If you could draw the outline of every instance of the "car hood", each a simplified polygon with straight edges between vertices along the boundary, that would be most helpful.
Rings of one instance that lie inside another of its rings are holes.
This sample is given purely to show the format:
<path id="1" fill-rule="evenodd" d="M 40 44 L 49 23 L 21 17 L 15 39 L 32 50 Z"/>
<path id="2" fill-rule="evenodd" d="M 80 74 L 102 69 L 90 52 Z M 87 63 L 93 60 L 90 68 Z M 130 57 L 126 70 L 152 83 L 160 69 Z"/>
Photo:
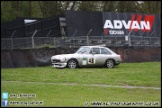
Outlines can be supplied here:
<path id="1" fill-rule="evenodd" d="M 51 57 L 51 59 L 55 59 L 68 58 L 76 56 L 76 54 L 59 54 L 61 55 L 56 55 Z"/>

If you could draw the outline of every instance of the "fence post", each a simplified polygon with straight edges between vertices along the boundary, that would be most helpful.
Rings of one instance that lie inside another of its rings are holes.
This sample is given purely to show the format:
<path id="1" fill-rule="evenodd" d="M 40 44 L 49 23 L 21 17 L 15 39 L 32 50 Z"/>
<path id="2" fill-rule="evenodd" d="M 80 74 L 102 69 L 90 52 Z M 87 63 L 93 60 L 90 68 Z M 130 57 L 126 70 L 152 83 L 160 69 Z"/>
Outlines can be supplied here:
<path id="1" fill-rule="evenodd" d="M 51 29 L 50 29 L 47 35 L 47 38 L 51 32 Z"/>
<path id="2" fill-rule="evenodd" d="M 133 46 L 131 44 L 131 39 L 130 35 L 133 29 L 128 33 L 128 42 L 129 46 Z"/>
<path id="3" fill-rule="evenodd" d="M 13 49 L 13 40 L 11 36 L 11 49 Z"/>
<path id="4" fill-rule="evenodd" d="M 151 41 L 152 43 L 151 38 L 151 37 L 149 37 L 150 39 L 150 46 L 152 45 Z"/>
<path id="5" fill-rule="evenodd" d="M 55 36 L 54 38 L 54 48 L 55 46 Z"/>
<path id="6" fill-rule="evenodd" d="M 89 34 L 91 33 L 92 29 L 90 29 L 87 35 L 87 46 L 89 46 Z"/>
<path id="7" fill-rule="evenodd" d="M 143 36 L 141 36 L 141 46 L 143 46 L 143 41 L 142 43 L 143 39 Z"/>
<path id="8" fill-rule="evenodd" d="M 13 39 L 12 38 L 16 31 L 14 31 L 11 36 L 11 47 L 13 50 Z"/>
<path id="9" fill-rule="evenodd" d="M 76 30 L 73 35 L 73 40 L 74 46 L 75 48 L 74 36 L 77 32 L 79 30 Z"/>
<path id="10" fill-rule="evenodd" d="M 32 48 L 34 48 L 34 37 L 37 31 L 36 29 L 32 36 Z"/>
<path id="11" fill-rule="evenodd" d="M 115 41 L 117 47 L 117 42 L 116 37 L 115 35 Z"/>
<path id="12" fill-rule="evenodd" d="M 150 47 L 151 45 L 151 35 L 156 31 L 152 32 L 153 33 L 149 36 L 150 38 Z"/>
<path id="13" fill-rule="evenodd" d="M 104 33 L 104 31 L 101 36 L 101 40 L 103 41 Z"/>
<path id="14" fill-rule="evenodd" d="M 34 40 L 32 36 L 32 48 L 34 48 Z"/>

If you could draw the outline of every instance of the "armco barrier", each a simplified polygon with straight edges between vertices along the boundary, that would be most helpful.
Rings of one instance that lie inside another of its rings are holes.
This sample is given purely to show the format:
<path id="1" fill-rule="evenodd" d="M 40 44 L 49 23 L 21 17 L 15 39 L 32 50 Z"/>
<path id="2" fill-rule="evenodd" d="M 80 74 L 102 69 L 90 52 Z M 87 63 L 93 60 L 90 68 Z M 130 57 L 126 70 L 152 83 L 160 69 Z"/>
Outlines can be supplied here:
<path id="1" fill-rule="evenodd" d="M 28 67 L 45 66 L 49 66 L 51 65 L 51 61 L 50 60 L 51 56 L 58 54 L 66 54 L 73 53 L 78 49 L 76 48 L 50 48 L 46 47 L 48 48 L 35 49 L 17 50 L 1 50 L 1 68 L 11 68 L 24 67 Z M 117 47 L 119 48 L 109 48 L 111 49 L 122 56 L 123 62 L 145 62 L 152 61 L 150 62 L 157 61 L 161 61 L 161 48 L 134 48 L 126 47 L 128 48 L 121 47 Z"/>

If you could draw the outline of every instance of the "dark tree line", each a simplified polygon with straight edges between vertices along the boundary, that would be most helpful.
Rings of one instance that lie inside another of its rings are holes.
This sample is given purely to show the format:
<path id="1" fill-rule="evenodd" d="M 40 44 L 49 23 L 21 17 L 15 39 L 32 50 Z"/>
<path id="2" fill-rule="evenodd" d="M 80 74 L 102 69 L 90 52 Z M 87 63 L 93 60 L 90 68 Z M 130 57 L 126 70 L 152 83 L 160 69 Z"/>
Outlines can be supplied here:
<path id="1" fill-rule="evenodd" d="M 73 10 L 77 11 L 81 10 L 90 11 L 112 12 L 126 12 L 137 13 L 156 14 L 161 14 L 161 1 L 1 1 L 1 22 L 9 21 L 13 20 L 17 17 L 27 17 L 42 18 L 46 18 L 54 16 L 63 14 L 65 10 Z"/>

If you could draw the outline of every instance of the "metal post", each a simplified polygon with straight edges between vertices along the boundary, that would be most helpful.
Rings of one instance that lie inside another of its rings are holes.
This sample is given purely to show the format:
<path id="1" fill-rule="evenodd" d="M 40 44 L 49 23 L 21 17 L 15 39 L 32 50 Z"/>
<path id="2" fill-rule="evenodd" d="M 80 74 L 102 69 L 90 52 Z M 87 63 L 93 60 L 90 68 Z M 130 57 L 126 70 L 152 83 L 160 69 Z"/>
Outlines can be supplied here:
<path id="1" fill-rule="evenodd" d="M 156 31 L 152 32 L 153 33 L 149 36 L 151 37 L 151 35 Z"/>
<path id="2" fill-rule="evenodd" d="M 130 47 L 131 45 L 131 39 L 129 34 L 128 39 L 128 43 Z"/>
<path id="3" fill-rule="evenodd" d="M 14 31 L 11 36 L 11 47 L 13 50 L 13 39 L 12 38 L 16 31 Z"/>
<path id="4" fill-rule="evenodd" d="M 144 32 L 145 34 L 146 29 L 142 34 L 141 32 L 141 36 L 140 34 L 141 37 Z"/>
<path id="5" fill-rule="evenodd" d="M 51 32 L 51 28 L 47 35 L 47 38 Z"/>
<path id="6" fill-rule="evenodd" d="M 77 32 L 79 30 L 76 30 L 73 35 L 73 40 L 74 46 L 75 48 L 74 36 Z"/>
<path id="7" fill-rule="evenodd" d="M 55 36 L 54 38 L 54 48 L 55 46 Z"/>
<path id="8" fill-rule="evenodd" d="M 128 34 L 128 40 L 129 46 L 133 46 L 131 44 L 131 40 L 130 35 L 132 31 L 132 29 Z"/>
<path id="9" fill-rule="evenodd" d="M 13 40 L 11 36 L 11 49 L 13 49 Z"/>
<path id="10" fill-rule="evenodd" d="M 141 35 L 141 46 L 143 46 L 143 41 L 142 43 L 143 40 Z"/>
<path id="11" fill-rule="evenodd" d="M 115 41 L 117 47 L 117 42 L 116 37 L 115 35 Z"/>
<path id="12" fill-rule="evenodd" d="M 89 46 L 89 34 L 91 33 L 92 29 L 90 29 L 87 35 L 87 46 Z"/>
<path id="13" fill-rule="evenodd" d="M 50 29 L 47 35 L 47 39 L 48 41 L 48 37 L 51 32 L 51 29 Z M 43 40 L 43 44 L 47 45 L 45 44 L 47 44 L 44 38 Z M 45 41 L 45 42 L 44 43 L 44 41 Z"/>
<path id="14" fill-rule="evenodd" d="M 149 37 L 150 39 L 150 47 L 152 45 L 151 41 L 151 37 Z"/>
<path id="15" fill-rule="evenodd" d="M 101 40 L 103 41 L 104 33 L 103 31 Z"/>
<path id="16" fill-rule="evenodd" d="M 36 29 L 32 36 L 32 48 L 34 48 L 34 37 L 37 31 Z"/>

